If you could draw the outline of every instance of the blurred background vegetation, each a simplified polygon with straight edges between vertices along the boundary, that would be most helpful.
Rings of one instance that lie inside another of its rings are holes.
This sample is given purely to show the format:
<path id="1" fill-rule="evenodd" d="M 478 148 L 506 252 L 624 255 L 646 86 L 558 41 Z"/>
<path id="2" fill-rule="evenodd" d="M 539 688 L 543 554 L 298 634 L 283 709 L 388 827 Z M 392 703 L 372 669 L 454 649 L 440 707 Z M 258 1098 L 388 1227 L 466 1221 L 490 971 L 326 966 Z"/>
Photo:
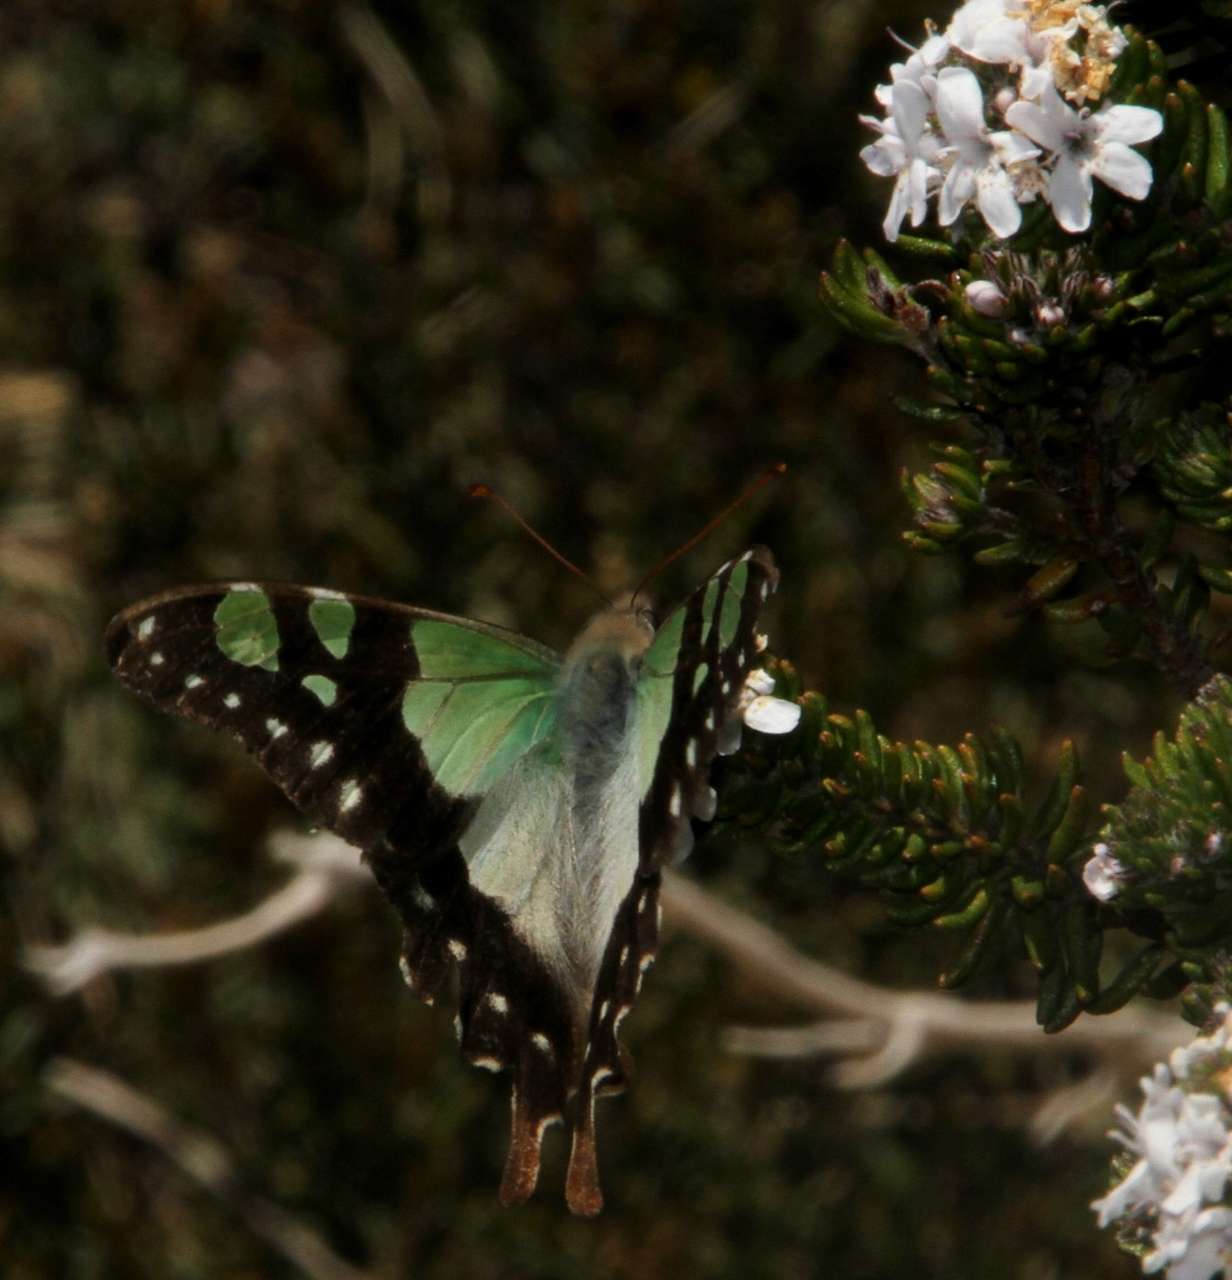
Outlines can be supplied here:
<path id="1" fill-rule="evenodd" d="M 659 594 L 671 600 L 753 538 L 772 546 L 784 573 L 771 638 L 838 710 L 866 707 L 887 734 L 945 742 L 1000 721 L 1042 769 L 1067 735 L 1078 741 L 1096 797 L 1118 798 L 1120 750 L 1141 754 L 1176 706 L 1158 676 L 1081 666 L 1039 619 L 1011 617 L 997 574 L 907 552 L 898 469 L 924 464 L 926 435 L 892 407 L 893 394 L 921 389 L 910 358 L 840 339 L 816 306 L 816 279 L 840 235 L 875 244 L 888 191 L 857 162 L 873 88 L 897 53 L 886 27 L 918 40 L 927 7 L 856 0 L 436 0 L 345 4 L 308 0 L 4 0 L 0 22 L 0 838 L 4 853 L 0 985 L 0 1256 L 5 1277 L 249 1277 L 297 1273 L 155 1150 L 48 1096 L 40 1075 L 56 1053 L 105 1067 L 228 1147 L 252 1187 L 318 1230 L 340 1255 L 380 1276 L 1117 1277 L 1133 1266 L 1095 1232 L 1086 1202 L 1106 1186 L 1105 1113 L 1083 1134 L 1038 1149 L 1023 1127 L 1037 1099 L 1082 1070 L 1063 1055 L 940 1059 L 877 1093 L 839 1094 L 817 1063 L 760 1063 L 724 1055 L 719 1032 L 732 1021 L 791 1021 L 694 940 L 672 933 L 626 1035 L 640 1070 L 632 1094 L 600 1111 L 607 1210 L 596 1222 L 570 1220 L 561 1201 L 562 1154 L 552 1145 L 537 1200 L 513 1212 L 495 1202 L 507 1133 L 507 1087 L 459 1063 L 446 1011 L 421 1008 L 401 986 L 396 919 L 374 893 L 360 893 L 266 945 L 208 965 L 106 976 L 59 1003 L 19 968 L 20 950 L 95 923 L 140 933 L 199 926 L 248 909 L 284 879 L 264 846 L 298 816 L 235 745 L 152 713 L 109 680 L 99 639 L 110 614 L 143 594 L 178 582 L 233 576 L 308 581 L 483 616 L 563 647 L 594 603 L 493 509 L 465 503 L 465 485 L 487 480 L 608 590 L 626 584 L 694 531 L 770 460 L 788 461 L 789 478 L 665 575 Z M 773 861 L 755 840 L 703 844 L 689 872 L 815 956 L 890 986 L 927 986 L 943 948 L 889 929 L 872 900 L 835 892 L 816 868 Z M 972 995 L 1031 995 L 1010 973 Z"/>

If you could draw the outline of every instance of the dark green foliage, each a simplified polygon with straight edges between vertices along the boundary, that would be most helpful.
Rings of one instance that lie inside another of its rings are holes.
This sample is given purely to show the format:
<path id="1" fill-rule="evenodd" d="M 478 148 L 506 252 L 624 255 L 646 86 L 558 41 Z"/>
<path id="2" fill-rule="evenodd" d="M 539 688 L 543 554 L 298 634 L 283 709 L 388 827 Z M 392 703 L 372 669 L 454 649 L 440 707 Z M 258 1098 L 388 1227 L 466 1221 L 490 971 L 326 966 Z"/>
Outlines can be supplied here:
<path id="1" fill-rule="evenodd" d="M 1124 802 L 1107 807 L 1102 839 L 1124 868 L 1124 883 L 1114 902 L 1123 913 L 1142 908 L 1159 914 L 1165 926 L 1164 940 L 1179 957 L 1199 965 L 1223 963 L 1222 951 L 1232 933 L 1232 697 L 1232 682 L 1222 676 L 1215 678 L 1183 712 L 1173 741 L 1158 733 L 1152 756 L 1139 764 L 1127 755 L 1123 764 L 1133 786 Z M 1210 969 L 1199 970 L 1209 979 Z"/>
<path id="2" fill-rule="evenodd" d="M 963 985 L 992 957 L 1002 967 L 1016 955 L 1026 958 L 1038 976 L 1038 1021 L 1046 1031 L 1059 1031 L 1083 1011 L 1111 1013 L 1144 987 L 1162 965 L 1164 953 L 1154 946 L 1136 954 L 1107 982 L 1100 975 L 1103 926 L 1079 879 L 1088 850 L 1089 799 L 1072 744 L 1065 743 L 1047 795 L 1033 804 L 1027 796 L 1020 746 L 1004 731 L 968 735 L 956 747 L 894 742 L 878 732 L 865 711 L 850 717 L 831 714 L 818 694 L 804 694 L 801 729 L 783 744 L 762 738 L 744 754 L 724 793 L 722 818 L 742 826 L 774 821 L 774 844 L 787 857 L 819 859 L 828 872 L 881 895 L 893 924 L 935 927 L 956 937 L 954 956 L 938 980 L 944 988 Z M 795 673 L 780 663 L 781 680 L 790 688 Z"/>

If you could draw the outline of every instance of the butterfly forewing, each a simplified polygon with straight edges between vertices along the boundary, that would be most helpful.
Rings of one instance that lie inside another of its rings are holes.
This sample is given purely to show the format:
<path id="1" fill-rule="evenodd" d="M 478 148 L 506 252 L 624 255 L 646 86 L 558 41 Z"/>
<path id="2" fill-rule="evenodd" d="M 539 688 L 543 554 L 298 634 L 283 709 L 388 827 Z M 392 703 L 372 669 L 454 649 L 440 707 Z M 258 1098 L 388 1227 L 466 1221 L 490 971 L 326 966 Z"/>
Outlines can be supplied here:
<path id="1" fill-rule="evenodd" d="M 499 758 L 508 759 L 543 735 L 558 660 L 551 651 L 504 630 L 362 597 L 284 585 L 243 583 L 182 588 L 137 604 L 115 618 L 107 631 L 108 655 L 119 679 L 155 705 L 237 736 L 290 798 L 314 820 L 365 850 L 388 842 L 421 863 L 451 847 L 470 816 L 472 784 Z M 488 680 L 464 682 L 438 660 L 444 630 L 458 637 L 451 652 L 471 655 L 472 666 L 487 662 Z M 487 708 L 454 706 L 475 689 L 487 692 Z M 426 711 L 422 696 L 426 691 L 436 701 Z"/>

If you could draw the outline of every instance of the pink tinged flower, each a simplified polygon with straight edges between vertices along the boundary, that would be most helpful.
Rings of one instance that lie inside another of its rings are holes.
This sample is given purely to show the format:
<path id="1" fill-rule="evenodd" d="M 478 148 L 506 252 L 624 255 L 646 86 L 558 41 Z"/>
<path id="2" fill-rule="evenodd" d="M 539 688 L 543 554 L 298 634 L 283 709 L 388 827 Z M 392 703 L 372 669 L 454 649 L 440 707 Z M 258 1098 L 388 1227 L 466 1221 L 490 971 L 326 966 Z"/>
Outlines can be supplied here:
<path id="1" fill-rule="evenodd" d="M 1150 108 L 1125 105 L 1108 106 L 1093 114 L 1072 109 L 1049 83 L 1037 103 L 1019 101 L 1006 111 L 1007 122 L 1056 156 L 1048 188 L 1048 198 L 1060 226 L 1073 234 L 1089 229 L 1093 178 L 1097 178 L 1126 198 L 1141 200 L 1149 193 L 1153 178 L 1150 163 L 1131 147 L 1156 137 L 1164 127 L 1161 113 Z"/>
<path id="2" fill-rule="evenodd" d="M 943 69 L 937 79 L 936 110 L 947 145 L 949 168 L 939 196 L 939 220 L 942 225 L 951 225 L 973 198 L 982 217 L 994 234 L 1003 239 L 1018 231 L 1022 217 L 1009 166 L 1039 154 L 1026 138 L 1009 131 L 990 132 L 985 122 L 983 94 L 976 76 L 967 68 L 951 67 Z"/>
<path id="3" fill-rule="evenodd" d="M 976 280 L 969 283 L 964 290 L 965 298 L 975 312 L 991 318 L 998 318 L 1004 314 L 1008 302 L 1002 290 L 993 282 L 985 280 Z"/>
<path id="4" fill-rule="evenodd" d="M 1100 842 L 1093 846 L 1093 855 L 1084 865 L 1082 876 L 1085 887 L 1099 901 L 1109 902 L 1118 893 L 1124 878 L 1124 867 L 1111 853 L 1107 844 Z"/>
<path id="5" fill-rule="evenodd" d="M 879 141 L 863 149 L 859 154 L 867 167 L 876 174 L 897 178 L 883 227 L 888 240 L 896 241 L 903 218 L 910 214 L 912 226 L 920 226 L 926 214 L 929 185 L 940 176 L 936 164 L 939 151 L 938 141 L 928 127 L 929 100 L 923 89 L 916 83 L 903 79 L 891 86 L 891 119 L 883 121 L 861 116 L 862 122 L 878 130 L 882 135 Z"/>

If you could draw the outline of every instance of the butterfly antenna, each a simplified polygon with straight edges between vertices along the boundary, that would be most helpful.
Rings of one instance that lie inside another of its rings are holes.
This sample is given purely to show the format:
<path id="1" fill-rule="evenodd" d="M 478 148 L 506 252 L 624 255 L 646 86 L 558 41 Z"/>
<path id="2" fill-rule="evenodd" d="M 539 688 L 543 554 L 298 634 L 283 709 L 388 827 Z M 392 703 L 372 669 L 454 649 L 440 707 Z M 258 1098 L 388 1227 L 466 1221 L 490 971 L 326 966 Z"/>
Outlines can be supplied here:
<path id="1" fill-rule="evenodd" d="M 648 584 L 673 562 L 693 549 L 767 484 L 787 472 L 787 463 L 777 462 L 770 466 L 731 503 L 688 540 L 660 561 L 642 580 L 633 594 L 632 600 L 636 601 Z"/>
<path id="2" fill-rule="evenodd" d="M 543 549 L 564 568 L 584 582 L 611 608 L 611 603 L 586 573 L 568 559 L 553 546 L 521 516 L 515 508 L 497 492 L 483 482 L 469 485 L 468 496 L 472 498 L 492 500 L 502 507 L 523 530 Z"/>

